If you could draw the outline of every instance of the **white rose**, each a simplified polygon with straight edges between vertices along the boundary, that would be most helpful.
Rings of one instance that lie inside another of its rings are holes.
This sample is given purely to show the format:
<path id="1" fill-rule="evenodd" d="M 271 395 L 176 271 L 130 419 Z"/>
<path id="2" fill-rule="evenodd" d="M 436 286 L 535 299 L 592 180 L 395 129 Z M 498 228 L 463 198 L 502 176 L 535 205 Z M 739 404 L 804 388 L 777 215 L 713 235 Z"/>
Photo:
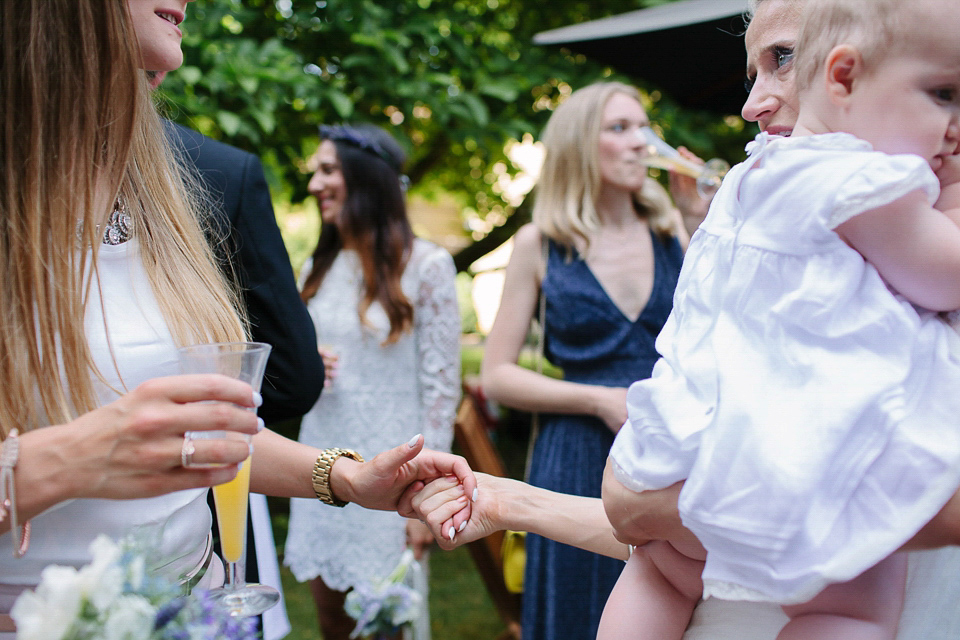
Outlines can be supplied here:
<path id="1" fill-rule="evenodd" d="M 105 611 L 110 605 L 122 592 L 125 576 L 120 564 L 122 552 L 120 547 L 108 537 L 100 534 L 88 547 L 93 560 L 79 571 L 79 581 L 81 593 L 86 596 L 98 611 Z"/>
<path id="2" fill-rule="evenodd" d="M 46 607 L 44 602 L 32 591 L 25 591 L 17 599 L 11 611 L 11 615 L 17 626 L 17 640 L 60 640 L 67 629 L 51 629 L 45 620 Z"/>
<path id="3" fill-rule="evenodd" d="M 61 640 L 76 619 L 80 612 L 82 598 L 78 582 L 78 572 L 71 567 L 52 565 L 45 568 L 41 574 L 41 581 L 35 592 L 27 591 L 20 595 L 12 608 L 11 614 L 17 625 L 18 631 L 17 640 Z"/>
<path id="4" fill-rule="evenodd" d="M 127 578 L 132 590 L 137 591 L 141 589 L 146 575 L 145 561 L 143 555 L 137 555 L 129 564 L 127 568 L 128 573 Z"/>
<path id="5" fill-rule="evenodd" d="M 129 594 L 120 597 L 109 611 L 104 626 L 104 640 L 148 640 L 153 630 L 156 612 L 153 606 L 143 597 L 136 595 Z"/>

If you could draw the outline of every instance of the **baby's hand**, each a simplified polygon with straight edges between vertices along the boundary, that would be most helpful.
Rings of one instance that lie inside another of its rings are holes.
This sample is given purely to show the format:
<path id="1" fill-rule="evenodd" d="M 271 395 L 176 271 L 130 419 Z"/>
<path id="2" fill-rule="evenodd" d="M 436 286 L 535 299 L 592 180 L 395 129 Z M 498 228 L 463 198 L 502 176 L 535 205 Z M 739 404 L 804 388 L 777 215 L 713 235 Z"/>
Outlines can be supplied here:
<path id="1" fill-rule="evenodd" d="M 945 157 L 941 166 L 936 173 L 937 176 L 940 181 L 941 189 L 960 183 L 960 154 L 955 154 L 950 156 Z"/>
<path id="2" fill-rule="evenodd" d="M 940 181 L 941 191 L 939 199 L 935 204 L 935 208 L 946 213 L 960 224 L 960 217 L 955 210 L 960 209 L 960 155 L 953 155 L 946 158 L 936 174 Z"/>

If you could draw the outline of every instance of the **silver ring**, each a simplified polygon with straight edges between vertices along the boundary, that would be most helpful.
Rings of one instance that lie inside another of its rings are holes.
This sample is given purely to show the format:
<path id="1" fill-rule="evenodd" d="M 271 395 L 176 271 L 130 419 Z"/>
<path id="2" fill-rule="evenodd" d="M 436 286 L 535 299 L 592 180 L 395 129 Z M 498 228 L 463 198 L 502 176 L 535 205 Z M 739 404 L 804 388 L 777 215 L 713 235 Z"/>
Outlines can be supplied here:
<path id="1" fill-rule="evenodd" d="M 184 433 L 183 441 L 181 449 L 181 466 L 185 468 L 192 468 L 192 457 L 196 450 L 194 443 L 189 433 Z"/>

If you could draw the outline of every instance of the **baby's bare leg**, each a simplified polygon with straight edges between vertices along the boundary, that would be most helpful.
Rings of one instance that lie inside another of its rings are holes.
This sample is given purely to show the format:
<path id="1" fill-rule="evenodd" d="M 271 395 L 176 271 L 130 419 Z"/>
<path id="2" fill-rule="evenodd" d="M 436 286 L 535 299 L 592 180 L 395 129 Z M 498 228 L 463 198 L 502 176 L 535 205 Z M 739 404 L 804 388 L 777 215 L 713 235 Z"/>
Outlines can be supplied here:
<path id="1" fill-rule="evenodd" d="M 782 607 L 791 619 L 778 636 L 776 640 L 796 640 L 816 638 L 826 638 L 848 640 L 893 640 L 896 636 L 898 624 L 903 605 L 907 566 L 907 554 L 897 553 L 889 557 L 851 581 L 829 586 L 807 603 Z"/>
<path id="2" fill-rule="evenodd" d="M 679 552 L 669 542 L 657 541 L 637 548 L 627 563 L 605 606 L 598 630 L 597 640 L 681 640 L 694 608 L 703 592 L 700 576 L 703 568 L 703 561 L 693 559 Z"/>

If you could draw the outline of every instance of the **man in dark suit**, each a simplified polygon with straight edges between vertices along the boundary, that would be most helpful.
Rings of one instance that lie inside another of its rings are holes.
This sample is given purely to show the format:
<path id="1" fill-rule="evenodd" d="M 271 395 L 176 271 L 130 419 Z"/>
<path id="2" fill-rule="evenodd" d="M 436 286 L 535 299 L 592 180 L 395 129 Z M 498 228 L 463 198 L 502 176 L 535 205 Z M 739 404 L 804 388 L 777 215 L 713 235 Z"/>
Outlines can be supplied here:
<path id="1" fill-rule="evenodd" d="M 215 237 L 228 239 L 224 248 L 241 288 L 244 303 L 251 322 L 253 339 L 273 345 L 266 371 L 262 392 L 264 402 L 257 412 L 267 425 L 300 417 L 314 405 L 322 390 L 324 377 L 322 360 L 318 354 L 313 322 L 299 296 L 290 263 L 276 220 L 260 160 L 252 154 L 207 137 L 180 125 L 169 122 L 168 130 L 175 148 L 197 168 L 202 182 L 212 200 Z"/>
<path id="2" fill-rule="evenodd" d="M 216 247 L 225 269 L 239 284 L 251 325 L 252 339 L 273 345 L 262 387 L 263 404 L 257 414 L 269 425 L 301 417 L 315 404 L 323 388 L 324 372 L 322 360 L 318 352 L 313 322 L 299 296 L 289 259 L 277 224 L 261 163 L 253 154 L 214 140 L 182 126 L 168 122 L 167 127 L 172 146 L 196 170 L 211 202 L 211 229 L 213 238 L 226 240 Z M 253 495 L 251 499 L 252 527 L 248 527 L 247 579 L 252 582 L 260 578 L 258 564 L 272 573 L 277 570 L 265 498 Z M 263 615 L 264 640 L 282 637 L 289 629 L 285 613 L 276 607 Z M 256 538 L 270 541 L 257 562 Z"/>

